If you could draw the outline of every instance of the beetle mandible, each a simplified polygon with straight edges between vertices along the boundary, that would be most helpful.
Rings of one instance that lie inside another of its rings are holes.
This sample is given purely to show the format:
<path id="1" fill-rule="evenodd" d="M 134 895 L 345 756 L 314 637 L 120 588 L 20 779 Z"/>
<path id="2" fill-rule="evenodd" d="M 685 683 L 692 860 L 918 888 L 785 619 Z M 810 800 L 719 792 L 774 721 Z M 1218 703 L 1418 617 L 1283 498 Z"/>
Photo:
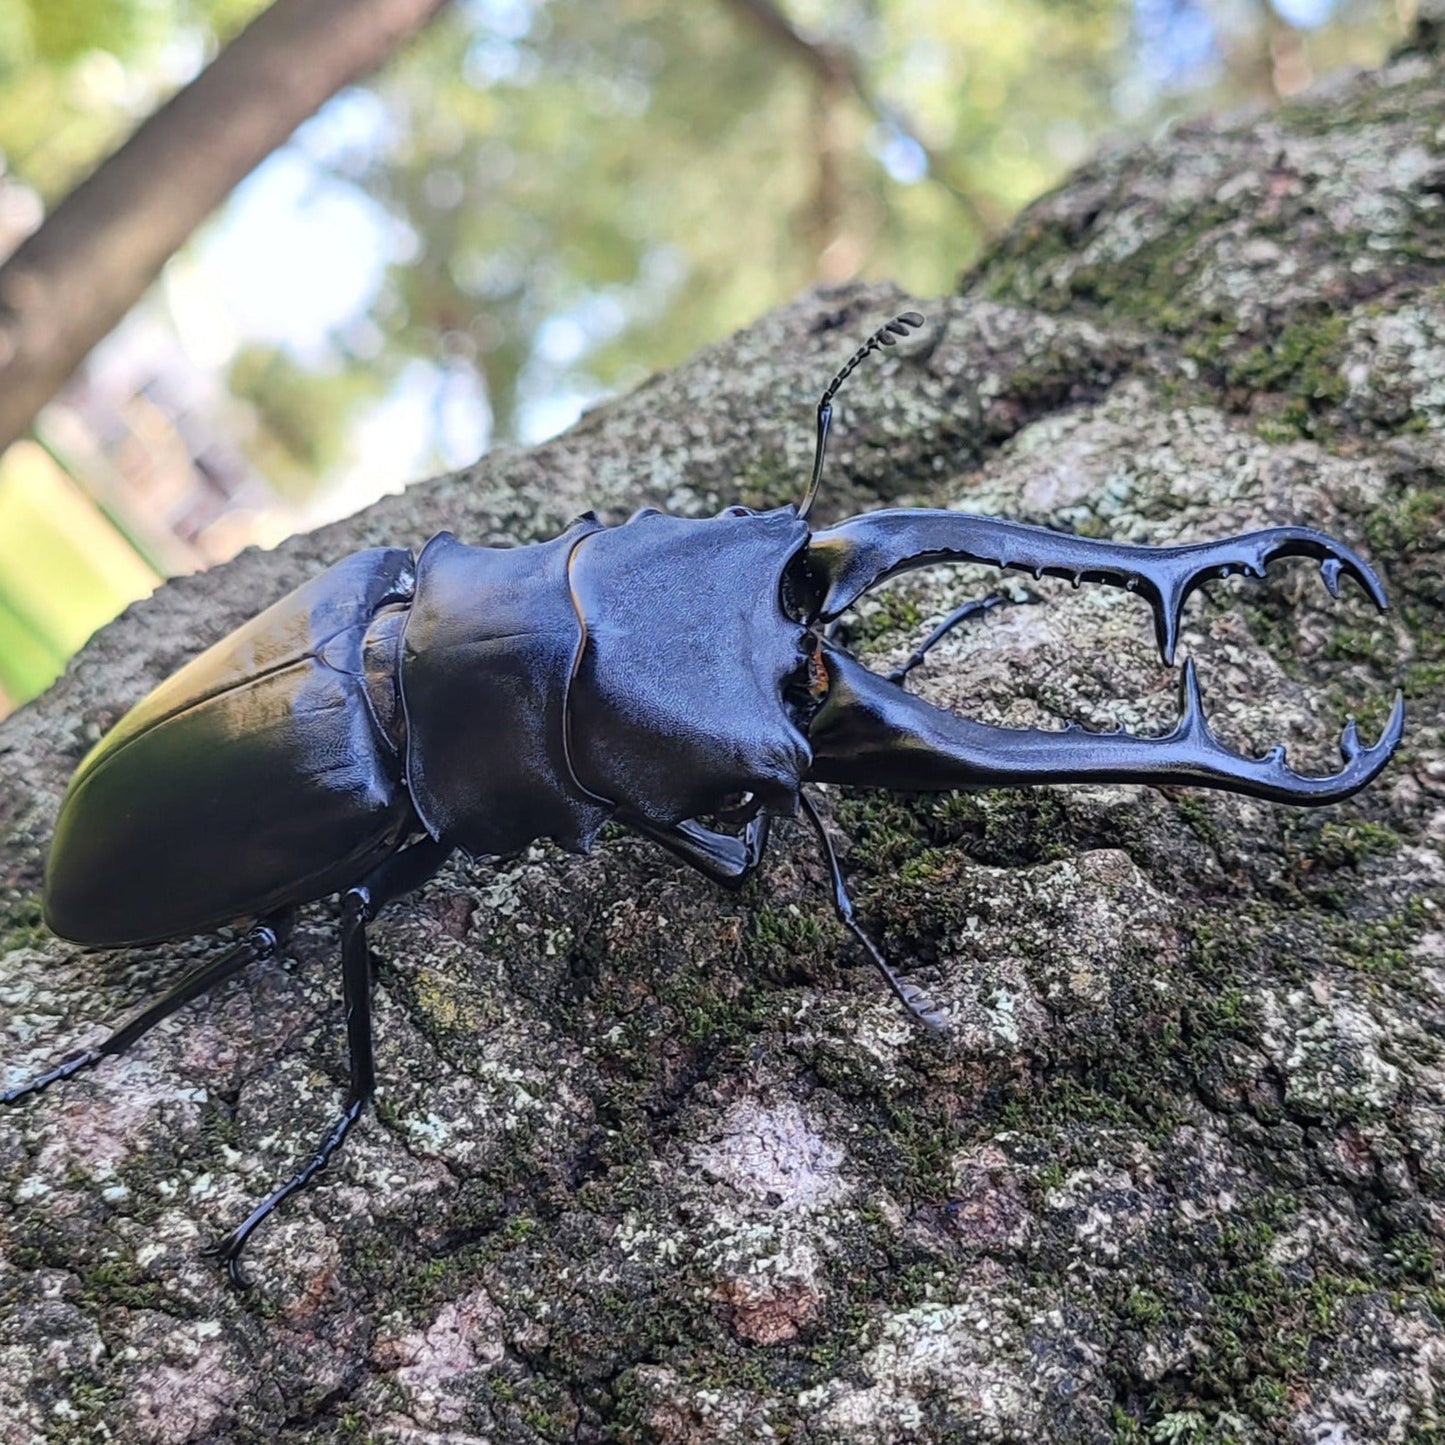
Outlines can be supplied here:
<path id="1" fill-rule="evenodd" d="M 1342 770 L 1325 778 L 1295 774 L 1279 749 L 1250 760 L 1221 747 L 1207 728 L 1192 660 L 1182 670 L 1182 718 L 1166 737 L 1000 728 L 964 719 L 906 692 L 905 675 L 953 626 L 1001 599 L 970 603 L 948 615 L 898 671 L 880 677 L 839 646 L 829 625 L 884 578 L 938 562 L 971 562 L 1135 590 L 1151 604 L 1160 654 L 1172 665 L 1183 602 L 1207 578 L 1261 575 L 1275 557 L 1316 558 L 1332 596 L 1347 572 L 1382 610 L 1386 599 L 1374 571 L 1349 548 L 1309 528 L 1277 527 L 1219 541 L 1164 547 L 1118 544 L 953 510 L 889 509 L 812 532 L 807 521 L 822 475 L 834 396 L 863 358 L 924 323 L 910 311 L 876 331 L 833 379 L 820 400 L 812 477 L 800 503 L 762 512 L 735 505 L 706 520 L 645 509 L 614 527 L 587 513 L 544 544 L 473 548 L 442 531 L 415 556 L 401 547 L 365 550 L 334 564 L 183 667 L 127 713 L 78 766 L 60 807 L 45 877 L 44 919 L 58 936 L 96 947 L 145 945 L 245 922 L 242 941 L 189 974 L 99 1044 L 0 1094 L 12 1104 L 123 1050 L 187 1002 L 278 948 L 295 907 L 337 892 L 350 1067 L 346 1104 L 314 1154 L 214 1247 L 240 1285 L 240 1253 L 260 1221 L 323 1169 L 375 1090 L 366 926 L 384 905 L 425 882 L 455 850 L 477 859 L 515 853 L 541 837 L 585 853 L 608 820 L 651 839 L 715 882 L 737 887 L 761 864 L 772 819 L 801 811 L 817 835 L 837 912 L 902 1003 L 926 1026 L 943 1023 L 921 990 L 893 970 L 858 922 L 807 782 L 932 791 L 1082 781 L 1197 784 L 1292 804 L 1334 803 L 1365 787 L 1384 767 L 1403 732 L 1399 695 L 1378 742 L 1366 749 L 1349 721 L 1341 738 Z M 672 603 L 669 648 L 658 648 L 653 598 L 664 591 Z"/>

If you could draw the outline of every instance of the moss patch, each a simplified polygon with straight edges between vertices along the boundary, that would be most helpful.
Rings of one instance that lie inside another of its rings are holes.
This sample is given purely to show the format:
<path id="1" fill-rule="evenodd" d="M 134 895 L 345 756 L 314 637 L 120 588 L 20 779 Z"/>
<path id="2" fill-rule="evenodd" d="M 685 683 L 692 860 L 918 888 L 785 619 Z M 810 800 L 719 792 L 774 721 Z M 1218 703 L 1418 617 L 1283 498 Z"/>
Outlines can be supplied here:
<path id="1" fill-rule="evenodd" d="M 1318 314 L 1295 315 L 1275 336 L 1223 361 L 1223 380 L 1230 391 L 1237 389 L 1247 395 L 1259 429 L 1270 441 L 1317 436 L 1338 423 L 1333 413 L 1348 391 L 1341 369 L 1343 358 L 1342 344 L 1351 316 L 1332 311 Z"/>

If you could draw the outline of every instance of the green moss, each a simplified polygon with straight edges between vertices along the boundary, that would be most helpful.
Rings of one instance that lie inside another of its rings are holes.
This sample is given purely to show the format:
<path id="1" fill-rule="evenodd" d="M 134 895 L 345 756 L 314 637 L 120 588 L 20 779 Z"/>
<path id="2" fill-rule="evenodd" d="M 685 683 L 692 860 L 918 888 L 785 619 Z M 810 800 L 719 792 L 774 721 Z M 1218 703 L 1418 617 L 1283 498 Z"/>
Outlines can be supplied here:
<path id="1" fill-rule="evenodd" d="M 73 1414 L 66 1417 L 53 1417 L 47 1424 L 45 1438 L 47 1445 L 92 1445 L 96 1440 L 112 1438 L 112 1431 L 118 1407 L 126 1396 L 122 1386 L 114 1382 L 74 1379 L 67 1384 L 67 1397 Z"/>
<path id="2" fill-rule="evenodd" d="M 358 1238 L 350 1256 L 351 1264 L 379 1295 L 384 1293 L 390 1309 L 417 1321 L 429 1317 L 442 1303 L 459 1298 L 473 1288 L 489 1268 L 524 1246 L 537 1227 L 536 1218 L 526 1213 L 507 1214 L 507 1209 L 525 1207 L 514 1191 L 511 1201 L 496 1176 L 481 1176 L 466 1183 L 451 1200 L 445 1216 L 434 1226 L 434 1237 L 420 1256 L 410 1235 L 399 1241 L 382 1229 Z"/>
<path id="3" fill-rule="evenodd" d="M 1341 964 L 1375 976 L 1390 976 L 1409 984 L 1417 983 L 1418 968 L 1411 952 L 1424 932 L 1438 925 L 1439 915 L 1423 895 L 1408 900 L 1400 910 L 1383 918 L 1366 921 L 1343 921 L 1333 926 L 1331 941 Z"/>
<path id="4" fill-rule="evenodd" d="M 1215 810 L 1203 793 L 1180 793 L 1173 800 L 1177 815 L 1203 843 L 1212 848 L 1218 846 L 1223 839 L 1217 820 Z"/>
<path id="5" fill-rule="evenodd" d="M 1137 1288 L 1132 1290 L 1124 1302 L 1123 1313 L 1124 1317 L 1136 1324 L 1144 1326 L 1158 1325 L 1164 1317 L 1164 1304 L 1157 1294 L 1150 1290 Z"/>
<path id="6" fill-rule="evenodd" d="M 1395 79 L 1386 90 L 1371 86 L 1331 94 L 1324 104 L 1307 96 L 1282 102 L 1272 113 L 1271 120 L 1285 133 L 1310 138 L 1326 137 L 1335 134 L 1357 135 L 1362 131 L 1372 132 L 1405 125 L 1420 128 L 1420 122 L 1432 113 L 1432 107 L 1426 102 L 1438 85 L 1438 77 L 1432 70 L 1419 77 L 1404 81 Z M 1423 127 L 1423 143 L 1430 145 L 1430 131 Z"/>
<path id="7" fill-rule="evenodd" d="M 1316 436 L 1324 422 L 1324 414 L 1344 400 L 1348 389 L 1342 374 L 1343 342 L 1351 318 L 1349 313 L 1329 312 L 1297 315 L 1272 337 L 1223 362 L 1225 386 L 1247 391 L 1257 409 L 1262 404 L 1267 408 L 1263 420 L 1289 436 Z M 1271 396 L 1281 399 L 1271 404 Z"/>
<path id="8" fill-rule="evenodd" d="M 1203 1413 L 1193 1410 L 1169 1411 L 1153 1423 L 1147 1431 L 1147 1439 L 1154 1445 L 1206 1445 L 1213 1435 L 1209 1418 Z"/>
<path id="9" fill-rule="evenodd" d="M 1087 239 L 1085 233 L 1036 221 L 1015 227 L 980 268 L 965 278 L 964 287 L 990 299 L 1026 303 L 1052 312 L 1094 307 L 1145 323 L 1152 329 L 1179 336 L 1227 326 L 1226 320 L 1182 299 L 1182 291 L 1193 268 L 1195 252 L 1232 213 L 1220 206 L 1185 211 L 1173 217 L 1167 230 L 1115 263 L 1076 264 Z"/>
<path id="10" fill-rule="evenodd" d="M 228 1106 L 213 1093 L 208 1092 L 200 1121 L 200 1129 L 205 1157 L 213 1158 L 221 1154 L 224 1149 L 243 1150 L 244 1142 L 234 1108 Z"/>
<path id="11" fill-rule="evenodd" d="M 1234 1214 L 1203 1219 L 1156 1243 L 1141 1279 L 1123 1270 L 1109 1305 L 1148 1341 L 1157 1337 L 1164 1349 L 1184 1335 L 1200 1342 L 1184 1361 L 1140 1398 L 1129 1378 L 1119 1380 L 1121 1400 L 1137 1402 L 1116 1412 L 1116 1439 L 1254 1439 L 1253 1431 L 1264 1428 L 1270 1438 L 1290 1420 L 1299 1392 L 1317 1371 L 1320 1351 L 1333 1347 L 1350 1301 L 1388 1285 L 1415 1291 L 1434 1269 L 1436 1257 L 1421 1233 L 1402 1235 L 1390 1245 L 1389 1261 L 1378 1276 L 1353 1276 L 1276 1263 L 1275 1243 L 1297 1225 L 1302 1203 L 1287 1189 L 1271 1189 L 1241 1199 Z M 1170 1435 L 1173 1423 L 1187 1420 L 1191 1435 Z"/>
<path id="12" fill-rule="evenodd" d="M 1051 790 L 1001 791 L 950 795 L 948 802 L 930 810 L 933 837 L 941 847 L 960 847 L 977 861 L 996 866 L 1022 866 L 1060 859 L 1078 851 L 1066 802 Z"/>
<path id="13" fill-rule="evenodd" d="M 1373 511 L 1366 522 L 1366 535 L 1373 562 L 1384 574 L 1393 607 L 1412 640 L 1414 651 L 1398 681 L 1409 703 L 1405 742 L 1395 764 L 1408 760 L 1424 729 L 1436 727 L 1445 704 L 1445 551 L 1440 542 L 1445 533 L 1445 476 L 1429 475 L 1422 484 L 1408 486 L 1401 495 Z M 1378 728 L 1391 701 L 1383 688 L 1360 718 L 1362 727 Z"/>
<path id="14" fill-rule="evenodd" d="M 878 792 L 851 793 L 836 800 L 835 809 L 839 822 L 855 841 L 849 864 L 886 876 L 902 875 L 905 881 L 929 882 L 950 877 L 960 857 L 991 866 L 1021 867 L 1071 856 L 1081 848 L 1065 799 L 1049 790 L 991 790 L 978 792 L 919 796 Z M 1106 846 L 1097 839 L 1089 839 L 1082 846 Z"/>
<path id="15" fill-rule="evenodd" d="M 780 962 L 812 957 L 819 953 L 824 940 L 824 924 L 817 913 L 806 911 L 796 905 L 762 905 L 752 910 L 747 916 L 745 923 L 749 957 L 756 963 Z"/>
<path id="16" fill-rule="evenodd" d="M 1135 1054 L 1109 1059 L 1072 1071 L 1055 1071 L 1011 1084 L 997 1113 L 1004 1127 L 1048 1138 L 1077 1129 L 1080 1153 L 1065 1145 L 1065 1161 L 1073 1168 L 1088 1167 L 1094 1160 L 1087 1140 L 1097 1126 L 1129 1129 L 1156 1143 L 1180 1123 L 1179 1101 L 1171 1088 L 1163 1087 L 1159 1070 L 1167 1064 L 1167 1050 L 1144 1046 Z"/>
<path id="17" fill-rule="evenodd" d="M 52 936 L 44 924 L 40 900 L 36 895 L 25 894 L 12 903 L 0 908 L 0 954 L 16 949 L 38 947 Z"/>
<path id="18" fill-rule="evenodd" d="M 175 1173 L 178 1161 L 173 1154 L 152 1152 L 144 1147 L 123 1158 L 116 1169 L 115 1180 L 127 1189 L 126 1215 L 142 1225 L 155 1222 L 170 1206 L 158 1187 L 159 1183 Z"/>
<path id="19" fill-rule="evenodd" d="M 1191 361 L 1217 383 L 1219 377 L 1225 372 L 1240 343 L 1240 325 L 1233 318 L 1213 318 L 1192 328 L 1181 337 L 1180 355 Z"/>
<path id="20" fill-rule="evenodd" d="M 1113 1445 L 1140 1445 L 1146 1438 L 1138 1421 L 1129 1415 L 1127 1411 L 1116 1405 L 1111 1407 L 1110 1425 L 1113 1432 Z"/>
<path id="21" fill-rule="evenodd" d="M 1384 856 L 1397 851 L 1401 844 L 1400 836 L 1387 826 L 1362 819 L 1343 822 L 1326 821 L 1320 829 L 1315 859 L 1325 867 L 1355 867 L 1368 858 Z"/>
<path id="22" fill-rule="evenodd" d="M 1325 656 L 1332 661 L 1362 662 L 1372 666 L 1383 675 L 1388 675 L 1393 667 L 1395 640 L 1393 630 L 1379 622 L 1356 627 L 1340 626 L 1332 632 L 1325 648 Z"/>
<path id="23" fill-rule="evenodd" d="M 845 621 L 844 636 L 847 646 L 860 650 L 870 650 L 886 643 L 901 644 L 922 625 L 923 615 L 914 594 L 908 589 L 893 587 L 869 595 L 866 605 L 862 609 L 849 614 Z"/>
<path id="24" fill-rule="evenodd" d="M 799 501 L 800 489 L 798 476 L 781 448 L 763 448 L 748 457 L 735 478 L 736 496 L 728 500 L 761 512 Z"/>
<path id="25" fill-rule="evenodd" d="M 1445 533 L 1445 478 L 1431 478 L 1428 485 L 1410 485 L 1400 496 L 1373 510 L 1365 521 L 1365 533 L 1372 558 L 1388 572 L 1391 581 L 1422 602 L 1440 607 L 1445 569 L 1440 540 Z"/>
<path id="26" fill-rule="evenodd" d="M 1073 257 L 1082 242 L 1081 234 L 1045 221 L 1026 211 L 994 249 L 975 266 L 961 275 L 959 285 L 960 294 L 979 293 L 989 299 L 1003 301 L 1034 300 L 1038 287 L 1038 275 L 1056 261 Z"/>
<path id="27" fill-rule="evenodd" d="M 1402 691 L 1407 699 L 1414 700 L 1433 698 L 1445 691 L 1445 661 L 1431 661 L 1412 664 L 1405 669 L 1401 684 Z"/>
<path id="28" fill-rule="evenodd" d="M 99 1306 L 132 1309 L 161 1309 L 167 1307 L 170 1298 L 162 1284 L 146 1276 L 132 1258 L 114 1258 L 101 1261 L 81 1272 L 82 1287 L 88 1300 Z"/>
<path id="29" fill-rule="evenodd" d="M 1048 1060 L 1045 1067 L 1000 1085 L 999 1122 L 1028 1136 L 1050 1140 L 1063 1168 L 1090 1167 L 1096 1128 L 1121 1129 L 1161 1145 L 1186 1116 L 1184 1101 L 1194 1098 L 1237 1097 L 1248 1092 L 1251 1080 L 1241 1074 L 1259 1031 L 1258 1011 L 1251 992 L 1260 962 L 1278 948 L 1276 916 L 1261 905 L 1239 908 L 1197 908 L 1179 918 L 1186 954 L 1172 976 L 1167 1008 L 1145 989 L 1133 1004 L 1130 979 L 1141 963 L 1120 959 L 1120 1009 L 1138 1013 L 1135 1028 L 1102 1033 L 1094 1040 L 1074 1039 L 1069 1060 Z M 1078 1130 L 1080 1154 L 1074 1155 L 1069 1130 Z"/>

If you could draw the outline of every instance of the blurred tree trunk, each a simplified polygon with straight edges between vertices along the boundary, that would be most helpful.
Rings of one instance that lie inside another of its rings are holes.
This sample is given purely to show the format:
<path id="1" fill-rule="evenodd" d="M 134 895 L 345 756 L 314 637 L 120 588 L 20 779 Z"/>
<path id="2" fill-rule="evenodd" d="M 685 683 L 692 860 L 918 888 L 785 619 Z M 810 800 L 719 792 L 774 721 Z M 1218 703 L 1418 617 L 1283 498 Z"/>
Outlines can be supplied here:
<path id="1" fill-rule="evenodd" d="M 137 301 L 168 259 L 233 188 L 336 91 L 370 72 L 436 14 L 448 0 L 277 0 L 219 54 L 213 63 L 146 121 L 124 145 L 63 201 L 0 269 L 0 451 L 16 439 L 89 351 Z"/>

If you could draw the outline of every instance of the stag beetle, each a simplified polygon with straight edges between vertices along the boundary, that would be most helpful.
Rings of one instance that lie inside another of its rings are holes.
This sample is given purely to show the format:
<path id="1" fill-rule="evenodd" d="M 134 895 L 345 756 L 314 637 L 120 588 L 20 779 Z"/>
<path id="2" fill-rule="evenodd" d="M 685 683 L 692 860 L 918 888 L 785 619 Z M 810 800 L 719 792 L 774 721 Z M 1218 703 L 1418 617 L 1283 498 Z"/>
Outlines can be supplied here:
<path id="1" fill-rule="evenodd" d="M 822 476 L 834 395 L 864 358 L 924 322 L 912 311 L 878 329 L 835 376 L 818 405 L 814 469 L 801 503 L 761 512 L 735 505 L 707 520 L 643 510 L 614 527 L 587 512 L 550 542 L 510 548 L 471 547 L 442 531 L 420 550 L 372 548 L 339 561 L 193 660 L 128 712 L 79 765 L 61 804 L 46 873 L 43 914 L 55 934 L 90 947 L 145 945 L 248 921 L 242 941 L 188 975 L 101 1043 L 0 1095 L 11 1104 L 124 1049 L 187 1002 L 279 947 L 294 907 L 337 892 L 351 1078 L 344 1108 L 313 1156 L 214 1248 L 239 1285 L 241 1249 L 261 1221 L 323 1168 L 374 1093 L 367 925 L 384 905 L 425 882 L 456 849 L 475 859 L 513 854 L 542 837 L 585 853 L 608 820 L 649 838 L 716 882 L 737 886 L 760 865 L 773 818 L 803 813 L 817 836 L 837 912 L 904 1005 L 925 1025 L 942 1024 L 923 992 L 893 969 L 857 923 L 839 865 L 805 783 L 820 782 L 906 790 L 944 790 L 1076 781 L 1196 784 L 1307 806 L 1339 801 L 1366 786 L 1384 767 L 1403 731 L 1400 697 L 1375 745 L 1363 748 L 1351 720 L 1341 738 L 1343 769 L 1328 777 L 1303 777 L 1286 766 L 1282 747 L 1250 760 L 1221 747 L 1207 728 L 1192 660 L 1182 670 L 1182 720 L 1163 738 L 1003 728 L 966 720 L 906 692 L 905 675 L 951 628 L 998 598 L 958 608 L 891 677 L 874 674 L 838 644 L 830 624 L 886 577 L 940 562 L 970 562 L 1134 589 L 1151 603 L 1160 653 L 1172 664 L 1183 602 L 1205 580 L 1237 573 L 1259 577 L 1275 557 L 1314 557 L 1333 596 L 1346 571 L 1382 610 L 1386 597 L 1373 571 L 1348 548 L 1313 530 L 1282 526 L 1222 541 L 1159 548 L 1118 544 L 950 510 L 884 509 L 813 533 L 807 522 Z M 666 645 L 660 645 L 655 598 L 670 599 Z"/>

